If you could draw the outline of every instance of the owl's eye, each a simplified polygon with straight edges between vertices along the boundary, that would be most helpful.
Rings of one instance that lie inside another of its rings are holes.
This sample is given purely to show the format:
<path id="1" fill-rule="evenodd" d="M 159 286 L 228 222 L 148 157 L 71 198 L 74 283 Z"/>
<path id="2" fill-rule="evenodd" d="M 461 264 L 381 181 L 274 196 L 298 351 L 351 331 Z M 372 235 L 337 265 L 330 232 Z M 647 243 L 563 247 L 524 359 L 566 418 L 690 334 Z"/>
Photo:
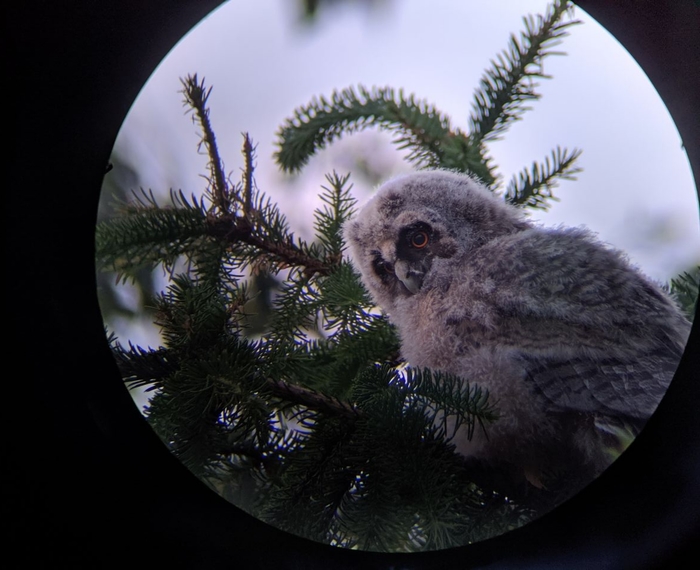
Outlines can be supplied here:
<path id="1" fill-rule="evenodd" d="M 393 273 L 394 271 L 394 266 L 391 262 L 385 261 L 383 261 L 381 265 L 382 270 L 387 273 Z"/>
<path id="2" fill-rule="evenodd" d="M 410 243 L 412 247 L 419 249 L 424 248 L 429 242 L 429 234 L 425 231 L 421 230 L 413 233 L 410 238 Z"/>

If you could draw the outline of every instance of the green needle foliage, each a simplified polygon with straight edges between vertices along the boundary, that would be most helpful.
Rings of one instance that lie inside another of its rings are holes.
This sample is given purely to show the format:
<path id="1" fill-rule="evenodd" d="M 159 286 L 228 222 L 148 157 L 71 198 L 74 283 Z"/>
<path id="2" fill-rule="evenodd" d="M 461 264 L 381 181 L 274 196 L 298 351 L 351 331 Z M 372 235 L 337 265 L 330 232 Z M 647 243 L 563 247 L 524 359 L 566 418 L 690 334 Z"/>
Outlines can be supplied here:
<path id="1" fill-rule="evenodd" d="M 689 319 L 693 319 L 697 311 L 698 297 L 698 292 L 700 289 L 700 265 L 697 265 L 689 271 L 683 272 L 675 278 L 670 281 L 669 288 L 672 294 L 674 294 L 680 305 L 685 311 Z"/>
<path id="2" fill-rule="evenodd" d="M 543 58 L 563 53 L 553 50 L 568 33 L 570 27 L 580 22 L 565 17 L 571 10 L 568 0 L 556 0 L 547 10 L 544 16 L 529 16 L 523 19 L 525 29 L 518 37 L 511 35 L 508 47 L 492 61 L 475 92 L 467 132 L 452 126 L 450 120 L 433 105 L 389 87 L 368 89 L 362 86 L 334 91 L 329 98 L 319 97 L 295 111 L 278 132 L 279 144 L 276 159 L 281 168 L 290 172 L 299 171 L 316 152 L 340 137 L 370 127 L 376 127 L 394 133 L 397 147 L 408 151 L 407 159 L 419 167 L 452 169 L 476 176 L 494 191 L 501 190 L 501 177 L 488 153 L 487 143 L 499 139 L 515 121 L 520 120 L 529 102 L 539 99 L 536 80 L 550 77 L 543 72 Z M 543 163 L 535 162 L 510 181 L 505 192 L 507 202 L 517 205 L 546 209 L 559 179 L 572 179 L 580 169 L 575 164 L 582 151 L 556 147 Z"/>
<path id="3" fill-rule="evenodd" d="M 345 256 L 341 227 L 355 212 L 349 175 L 329 174 L 319 193 L 323 204 L 315 213 L 313 242 L 295 238 L 280 208 L 255 185 L 255 148 L 247 133 L 243 138 L 243 174 L 237 182 L 226 175 L 206 105 L 211 91 L 195 74 L 182 80 L 184 103 L 201 131 L 200 149 L 208 155 L 207 187 L 201 197 L 171 192 L 169 204 L 160 205 L 151 193 L 142 191 L 115 216 L 97 225 L 96 244 L 98 266 L 125 281 L 161 265 L 171 276 L 168 288 L 149 301 L 164 343 L 158 348 L 123 345 L 112 335 L 109 341 L 126 386 L 152 392 L 145 412 L 149 423 L 173 453 L 216 492 L 270 524 L 311 539 L 343 547 L 382 551 L 414 551 L 446 548 L 484 539 L 516 528 L 564 499 L 555 483 L 543 490 L 515 489 L 501 473 L 468 462 L 453 450 L 455 429 L 486 430 L 498 417 L 498 407 L 478 385 L 479 378 L 458 378 L 428 370 L 410 368 L 402 361 L 397 333 L 374 304 Z M 541 62 L 574 22 L 562 22 L 568 4 L 557 0 L 543 17 L 525 19 L 525 31 L 491 65 L 475 94 L 469 134 L 456 129 L 434 107 L 393 89 L 347 89 L 313 101 L 282 127 L 278 159 L 284 170 L 299 170 L 314 152 L 341 135 L 372 125 L 397 133 L 397 143 L 410 150 L 409 160 L 423 166 L 453 168 L 478 175 L 496 189 L 497 174 L 486 153 L 486 143 L 498 137 L 523 113 L 525 103 L 538 97 L 533 79 L 542 77 Z M 545 208 L 556 180 L 573 175 L 579 153 L 556 149 L 543 165 L 535 164 L 507 187 L 503 199 L 526 207 Z M 254 308 L 261 307 L 261 282 L 279 283 L 268 302 L 269 315 L 261 332 Z M 681 292 L 685 281 L 673 284 Z"/>

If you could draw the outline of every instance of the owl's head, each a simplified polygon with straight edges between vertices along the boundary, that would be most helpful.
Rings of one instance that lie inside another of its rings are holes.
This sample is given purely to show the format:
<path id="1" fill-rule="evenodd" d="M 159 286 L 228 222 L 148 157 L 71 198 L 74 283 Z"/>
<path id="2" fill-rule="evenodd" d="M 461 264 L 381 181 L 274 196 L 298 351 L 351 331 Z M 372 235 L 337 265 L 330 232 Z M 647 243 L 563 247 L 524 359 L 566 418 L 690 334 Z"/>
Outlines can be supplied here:
<path id="1" fill-rule="evenodd" d="M 517 208 L 506 204 L 475 180 L 467 175 L 441 170 L 415 172 L 395 178 L 382 185 L 374 196 L 343 229 L 353 260 L 375 301 L 390 313 L 398 300 L 420 295 L 438 287 L 446 288 L 459 265 L 468 261 L 470 252 L 497 237 L 530 227 Z"/>

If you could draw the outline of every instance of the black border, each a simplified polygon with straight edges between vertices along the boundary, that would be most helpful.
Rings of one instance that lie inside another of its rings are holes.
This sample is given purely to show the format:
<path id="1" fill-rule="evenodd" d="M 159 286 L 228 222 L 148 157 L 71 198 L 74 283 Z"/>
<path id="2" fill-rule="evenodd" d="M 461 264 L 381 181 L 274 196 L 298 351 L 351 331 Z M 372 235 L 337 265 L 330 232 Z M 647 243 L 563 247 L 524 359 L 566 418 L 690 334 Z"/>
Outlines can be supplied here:
<path id="1" fill-rule="evenodd" d="M 12 420 L 5 436 L 5 504 L 10 503 L 7 537 L 26 567 L 56 566 L 100 568 L 123 565 L 204 568 L 385 568 L 682 568 L 681 556 L 700 534 L 699 381 L 699 327 L 697 321 L 676 378 L 647 428 L 619 461 L 580 495 L 540 520 L 507 535 L 465 548 L 426 554 L 384 555 L 339 550 L 291 537 L 242 513 L 209 491 L 169 454 L 138 413 L 121 383 L 105 342 L 95 290 L 93 236 L 100 187 L 107 160 L 122 121 L 143 84 L 172 46 L 221 2 L 217 0 L 122 0 L 111 2 L 76 0 L 65 2 L 22 3 L 13 7 L 5 20 L 10 39 L 10 83 L 6 84 L 6 140 L 17 153 L 4 172 L 12 177 L 6 191 L 5 239 L 6 299 L 11 318 L 5 332 L 11 341 L 4 381 L 3 416 Z M 700 6 L 696 0 L 583 0 L 578 3 L 621 41 L 645 70 L 669 108 L 683 138 L 697 184 L 700 172 L 699 67 Z"/>

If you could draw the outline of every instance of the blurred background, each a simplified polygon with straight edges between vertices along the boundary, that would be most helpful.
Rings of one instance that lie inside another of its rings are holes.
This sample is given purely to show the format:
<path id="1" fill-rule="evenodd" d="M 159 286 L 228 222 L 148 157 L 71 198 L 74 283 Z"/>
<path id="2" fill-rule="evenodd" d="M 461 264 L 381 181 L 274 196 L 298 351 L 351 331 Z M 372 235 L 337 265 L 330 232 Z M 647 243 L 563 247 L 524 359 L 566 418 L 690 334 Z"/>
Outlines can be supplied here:
<path id="1" fill-rule="evenodd" d="M 319 96 L 350 86 L 390 86 L 428 101 L 451 118 L 452 125 L 466 130 L 473 92 L 489 63 L 523 27 L 522 16 L 545 13 L 547 0 L 434 0 L 428 4 L 421 0 L 231 0 L 209 15 L 174 47 L 145 85 L 121 128 L 111 160 L 115 168 L 105 176 L 99 219 L 114 215 L 114 198 L 127 199 L 132 189 L 150 189 L 164 206 L 171 188 L 199 196 L 205 188 L 206 156 L 197 153 L 198 131 L 182 104 L 180 77 L 196 73 L 214 88 L 209 100 L 211 119 L 225 166 L 234 181 L 240 178 L 242 133 L 248 132 L 257 146 L 256 185 L 281 206 L 297 236 L 312 239 L 312 216 L 326 172 L 351 173 L 354 195 L 362 202 L 383 179 L 413 169 L 385 132 L 370 130 L 344 138 L 317 155 L 299 175 L 282 174 L 273 158 L 278 127 L 300 106 Z M 554 78 L 539 81 L 540 100 L 501 139 L 488 147 L 505 183 L 521 169 L 545 158 L 556 145 L 584 150 L 578 164 L 583 170 L 574 181 L 563 181 L 554 194 L 560 199 L 547 211 L 532 211 L 532 217 L 546 225 L 585 225 L 597 233 L 601 239 L 627 252 L 631 260 L 652 278 L 664 283 L 700 262 L 700 226 L 697 195 L 686 154 L 679 135 L 664 104 L 641 69 L 621 45 L 581 9 L 575 8 L 574 17 L 581 21 L 556 49 L 568 54 L 545 58 L 543 71 Z M 156 348 L 161 342 L 148 307 L 148 298 L 165 287 L 168 277 L 158 270 L 141 272 L 135 283 L 116 284 L 115 275 L 98 274 L 100 302 L 107 327 L 122 341 Z"/>

